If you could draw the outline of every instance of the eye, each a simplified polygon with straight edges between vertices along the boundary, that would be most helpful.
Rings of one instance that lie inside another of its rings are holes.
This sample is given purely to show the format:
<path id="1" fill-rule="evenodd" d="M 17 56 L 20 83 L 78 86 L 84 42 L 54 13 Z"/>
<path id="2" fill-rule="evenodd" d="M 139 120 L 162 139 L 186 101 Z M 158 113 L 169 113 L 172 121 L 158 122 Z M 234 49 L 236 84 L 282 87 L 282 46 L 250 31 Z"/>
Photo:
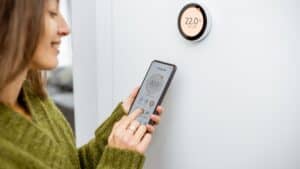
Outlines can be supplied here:
<path id="1" fill-rule="evenodd" d="M 49 11 L 50 16 L 53 18 L 57 16 L 58 16 L 58 12 L 53 11 Z"/>

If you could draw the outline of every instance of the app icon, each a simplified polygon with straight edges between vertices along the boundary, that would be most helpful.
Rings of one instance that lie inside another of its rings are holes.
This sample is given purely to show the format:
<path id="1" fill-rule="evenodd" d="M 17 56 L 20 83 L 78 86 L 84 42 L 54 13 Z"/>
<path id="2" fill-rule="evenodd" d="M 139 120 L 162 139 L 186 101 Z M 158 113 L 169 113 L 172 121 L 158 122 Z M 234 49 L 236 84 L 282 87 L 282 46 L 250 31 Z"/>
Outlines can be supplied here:
<path id="1" fill-rule="evenodd" d="M 149 107 L 153 107 L 155 103 L 152 99 L 149 103 Z"/>

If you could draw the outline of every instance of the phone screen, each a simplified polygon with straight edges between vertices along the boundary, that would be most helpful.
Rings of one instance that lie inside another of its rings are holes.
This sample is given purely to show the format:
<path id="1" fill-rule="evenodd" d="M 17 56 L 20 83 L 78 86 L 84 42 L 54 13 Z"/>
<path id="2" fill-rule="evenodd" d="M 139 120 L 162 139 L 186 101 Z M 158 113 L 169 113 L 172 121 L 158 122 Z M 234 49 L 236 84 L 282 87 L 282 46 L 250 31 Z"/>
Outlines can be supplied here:
<path id="1" fill-rule="evenodd" d="M 158 61 L 153 61 L 150 66 L 144 79 L 140 89 L 136 97 L 134 102 L 131 107 L 129 113 L 130 113 L 138 108 L 142 108 L 144 111 L 144 113 L 140 115 L 137 119 L 141 124 L 145 125 L 149 123 L 151 114 L 153 114 L 156 110 L 156 108 L 161 101 L 169 85 L 176 70 L 176 66 L 174 65 Z"/>

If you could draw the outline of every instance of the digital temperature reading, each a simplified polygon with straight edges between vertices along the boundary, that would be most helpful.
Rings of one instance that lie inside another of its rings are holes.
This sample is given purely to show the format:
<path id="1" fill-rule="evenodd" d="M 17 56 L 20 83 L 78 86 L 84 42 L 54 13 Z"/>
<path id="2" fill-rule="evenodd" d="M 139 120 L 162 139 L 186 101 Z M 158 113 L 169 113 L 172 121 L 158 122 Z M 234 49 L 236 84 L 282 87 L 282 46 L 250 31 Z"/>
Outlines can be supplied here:
<path id="1" fill-rule="evenodd" d="M 178 18 L 178 27 L 181 34 L 185 39 L 190 40 L 198 40 L 205 36 L 208 32 L 208 26 L 209 28 L 208 22 L 208 18 L 207 13 L 203 7 L 198 4 L 194 3 L 190 3 L 192 4 L 188 4 L 182 9 Z"/>

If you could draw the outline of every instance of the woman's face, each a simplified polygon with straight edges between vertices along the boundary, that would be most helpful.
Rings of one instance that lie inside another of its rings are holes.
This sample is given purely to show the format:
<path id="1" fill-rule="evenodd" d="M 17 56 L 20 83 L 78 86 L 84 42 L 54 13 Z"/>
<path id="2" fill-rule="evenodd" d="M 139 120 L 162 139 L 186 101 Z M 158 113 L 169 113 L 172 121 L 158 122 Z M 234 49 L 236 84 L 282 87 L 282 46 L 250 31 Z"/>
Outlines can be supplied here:
<path id="1" fill-rule="evenodd" d="M 61 14 L 59 9 L 59 5 L 57 0 L 47 0 L 47 4 L 44 11 L 45 27 L 44 33 L 40 39 L 32 60 L 30 65 L 30 69 L 49 70 L 54 69 L 58 64 L 58 59 L 57 57 L 59 53 L 59 47 L 61 43 L 61 38 L 64 36 L 68 35 L 70 32 L 68 25 L 67 25 L 65 20 Z"/>

